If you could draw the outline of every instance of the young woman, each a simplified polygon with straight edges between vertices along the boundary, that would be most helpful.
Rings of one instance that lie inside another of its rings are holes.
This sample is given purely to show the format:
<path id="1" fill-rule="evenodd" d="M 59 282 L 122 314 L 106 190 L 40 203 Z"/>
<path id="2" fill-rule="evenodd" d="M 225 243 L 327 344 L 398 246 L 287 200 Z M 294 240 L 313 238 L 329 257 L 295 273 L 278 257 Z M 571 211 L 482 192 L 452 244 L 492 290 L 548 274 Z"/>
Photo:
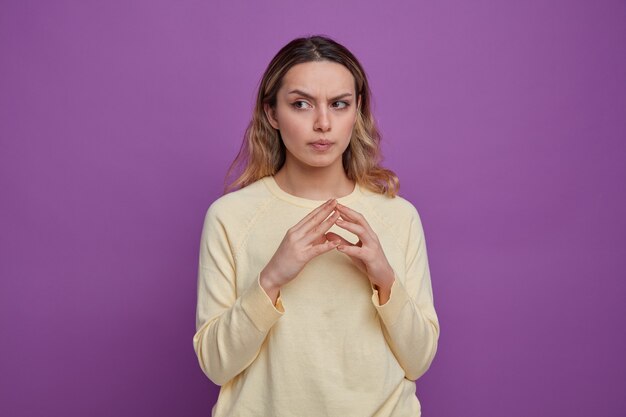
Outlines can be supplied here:
<path id="1" fill-rule="evenodd" d="M 231 188 L 208 208 L 203 224 L 199 261 L 196 327 L 193 344 L 201 369 L 221 389 L 212 416 L 316 417 L 421 416 L 421 408 L 414 381 L 427 371 L 435 355 L 440 329 L 434 306 L 425 239 L 419 214 L 412 204 L 398 195 L 399 181 L 393 172 L 380 166 L 379 136 L 370 108 L 370 92 L 364 69 L 350 51 L 328 37 L 297 38 L 283 47 L 271 61 L 262 78 L 253 116 L 240 151 L 231 168 L 242 166 L 242 172 Z"/>

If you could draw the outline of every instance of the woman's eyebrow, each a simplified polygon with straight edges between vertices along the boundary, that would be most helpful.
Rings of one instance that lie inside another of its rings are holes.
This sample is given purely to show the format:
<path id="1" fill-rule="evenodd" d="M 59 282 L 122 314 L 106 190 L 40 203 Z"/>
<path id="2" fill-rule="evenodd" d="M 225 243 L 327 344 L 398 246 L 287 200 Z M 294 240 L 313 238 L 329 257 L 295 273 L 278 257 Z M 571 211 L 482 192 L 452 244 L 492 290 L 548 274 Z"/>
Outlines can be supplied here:
<path id="1" fill-rule="evenodd" d="M 288 92 L 287 94 L 297 94 L 306 97 L 310 99 L 315 100 L 315 98 L 309 94 L 297 89 Z M 345 93 L 332 98 L 331 99 L 331 100 L 335 100 L 350 96 L 352 96 L 352 93 Z"/>

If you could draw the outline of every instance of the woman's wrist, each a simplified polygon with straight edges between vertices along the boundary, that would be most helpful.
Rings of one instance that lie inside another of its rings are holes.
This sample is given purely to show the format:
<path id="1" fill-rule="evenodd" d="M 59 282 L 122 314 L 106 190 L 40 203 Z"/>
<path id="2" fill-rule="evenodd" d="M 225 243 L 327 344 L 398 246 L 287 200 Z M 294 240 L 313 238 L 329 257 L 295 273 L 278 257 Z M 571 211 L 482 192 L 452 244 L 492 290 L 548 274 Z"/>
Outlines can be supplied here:
<path id="1" fill-rule="evenodd" d="M 389 271 L 384 280 L 378 284 L 374 284 L 374 288 L 378 291 L 379 301 L 381 305 L 385 304 L 389 299 L 391 294 L 391 288 L 395 281 L 395 275 L 393 270 L 390 266 Z"/>
<path id="2" fill-rule="evenodd" d="M 267 274 L 267 273 L 264 269 L 260 274 L 259 283 L 266 293 L 271 300 L 273 304 L 277 304 L 276 303 L 280 290 L 280 286 L 276 285 L 271 279 L 271 274 Z"/>

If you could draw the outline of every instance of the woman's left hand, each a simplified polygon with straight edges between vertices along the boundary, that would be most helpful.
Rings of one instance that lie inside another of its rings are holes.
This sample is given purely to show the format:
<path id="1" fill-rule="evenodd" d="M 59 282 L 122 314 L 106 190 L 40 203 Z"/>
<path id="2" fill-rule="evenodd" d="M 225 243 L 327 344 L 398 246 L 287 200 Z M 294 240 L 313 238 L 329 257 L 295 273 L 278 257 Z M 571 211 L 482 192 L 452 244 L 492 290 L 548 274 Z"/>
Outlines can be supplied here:
<path id="1" fill-rule="evenodd" d="M 336 220 L 336 225 L 355 234 L 360 239 L 357 243 L 353 244 L 337 234 L 330 232 L 325 233 L 328 241 L 341 241 L 337 249 L 349 256 L 358 268 L 365 273 L 368 278 L 377 290 L 387 292 L 389 291 L 394 281 L 394 272 L 385 255 L 376 234 L 372 229 L 366 220 L 363 215 L 343 205 L 337 203 L 335 210 L 339 211 L 341 218 Z"/>

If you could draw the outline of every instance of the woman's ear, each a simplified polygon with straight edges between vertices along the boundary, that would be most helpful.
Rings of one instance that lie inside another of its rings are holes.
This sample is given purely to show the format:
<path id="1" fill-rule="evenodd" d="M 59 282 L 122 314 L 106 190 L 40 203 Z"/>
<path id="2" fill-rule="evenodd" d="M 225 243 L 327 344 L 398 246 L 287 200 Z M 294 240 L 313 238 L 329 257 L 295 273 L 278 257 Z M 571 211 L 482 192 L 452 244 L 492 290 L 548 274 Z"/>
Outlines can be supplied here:
<path id="1" fill-rule="evenodd" d="M 264 110 L 268 120 L 271 125 L 274 129 L 279 130 L 278 126 L 278 122 L 275 116 L 275 109 L 270 106 L 269 104 L 265 103 L 264 106 Z"/>

